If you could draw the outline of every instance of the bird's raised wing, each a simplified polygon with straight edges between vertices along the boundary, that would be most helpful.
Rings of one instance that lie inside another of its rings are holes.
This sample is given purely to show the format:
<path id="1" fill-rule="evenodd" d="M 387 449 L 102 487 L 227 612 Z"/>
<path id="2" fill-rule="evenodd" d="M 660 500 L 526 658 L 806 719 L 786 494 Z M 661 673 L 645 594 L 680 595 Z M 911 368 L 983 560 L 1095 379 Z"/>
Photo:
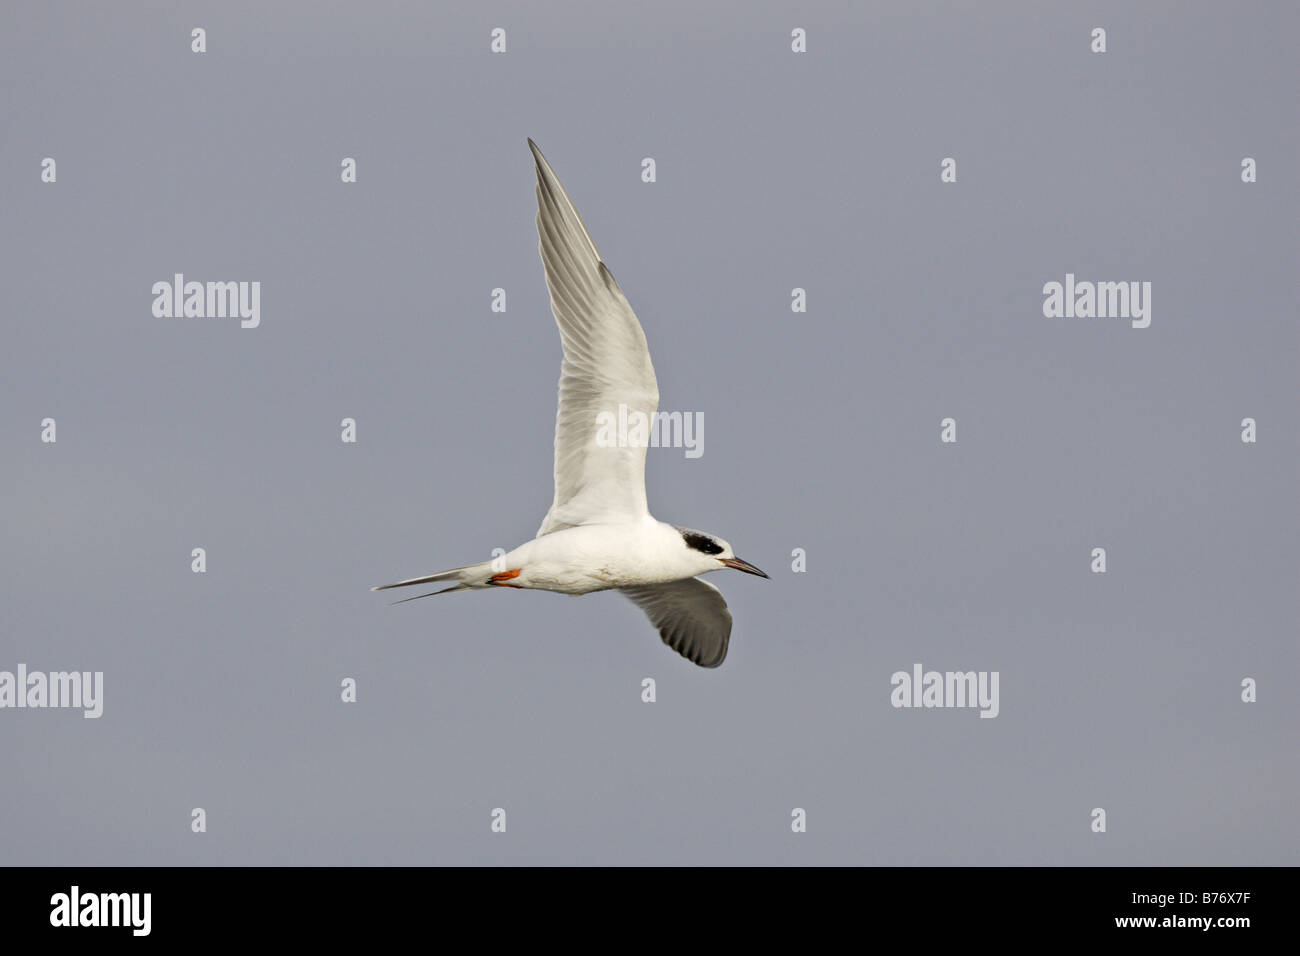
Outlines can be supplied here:
<path id="1" fill-rule="evenodd" d="M 719 590 L 700 578 L 688 578 L 664 584 L 623 588 L 619 589 L 643 610 L 658 630 L 664 643 L 697 665 L 713 669 L 723 663 L 727 653 L 733 618 Z"/>
<path id="2" fill-rule="evenodd" d="M 538 147 L 528 140 L 536 163 L 539 245 L 554 315 L 561 335 L 563 351 L 556 424 L 553 501 L 537 536 L 585 524 L 625 522 L 648 515 L 644 478 L 646 446 L 628 447 L 619 440 L 619 421 L 635 424 L 638 412 L 650 423 L 659 403 L 657 384 L 644 333 L 624 294 L 604 264 L 575 207 Z"/>

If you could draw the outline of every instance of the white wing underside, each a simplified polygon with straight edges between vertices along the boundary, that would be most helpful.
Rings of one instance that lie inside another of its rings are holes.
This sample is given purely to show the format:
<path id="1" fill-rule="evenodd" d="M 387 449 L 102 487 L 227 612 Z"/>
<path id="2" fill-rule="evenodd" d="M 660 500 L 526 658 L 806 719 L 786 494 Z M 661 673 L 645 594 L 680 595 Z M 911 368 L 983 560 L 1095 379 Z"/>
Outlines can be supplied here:
<path id="1" fill-rule="evenodd" d="M 724 599 L 716 587 L 699 578 L 689 578 L 664 584 L 625 588 L 620 590 L 644 611 L 658 630 L 664 643 L 692 662 L 702 667 L 711 668 L 721 665 L 726 656 L 732 625 L 732 617 Z"/>
<path id="2" fill-rule="evenodd" d="M 648 516 L 644 477 L 646 448 L 598 445 L 598 416 L 606 412 L 617 420 L 623 405 L 629 416 L 638 411 L 651 421 L 658 405 L 658 388 L 644 333 L 629 303 L 602 260 L 573 203 L 534 142 L 528 140 L 536 162 L 539 247 L 563 351 L 556 423 L 553 502 L 538 532 L 538 536 L 586 524 L 630 522 Z"/>

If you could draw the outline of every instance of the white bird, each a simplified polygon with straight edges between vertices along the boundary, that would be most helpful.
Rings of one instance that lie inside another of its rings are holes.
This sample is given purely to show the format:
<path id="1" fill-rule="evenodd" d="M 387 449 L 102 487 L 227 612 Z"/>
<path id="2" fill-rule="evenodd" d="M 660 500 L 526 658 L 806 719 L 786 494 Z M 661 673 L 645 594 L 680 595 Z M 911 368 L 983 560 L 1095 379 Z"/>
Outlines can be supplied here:
<path id="1" fill-rule="evenodd" d="M 646 447 L 598 441 L 598 416 L 626 406 L 628 416 L 640 411 L 651 422 L 658 406 L 658 387 L 643 329 L 591 238 L 574 205 L 537 146 L 529 139 L 537 174 L 539 249 L 563 349 L 555 440 L 553 502 L 535 538 L 497 559 L 373 588 L 379 590 L 436 582 L 455 582 L 452 587 L 418 596 L 500 587 L 546 590 L 575 595 L 617 588 L 645 612 L 667 645 L 697 665 L 716 668 L 726 657 L 733 619 L 719 590 L 697 576 L 726 567 L 768 578 L 762 571 L 737 557 L 728 542 L 709 534 L 660 522 L 648 510 L 644 478 Z"/>

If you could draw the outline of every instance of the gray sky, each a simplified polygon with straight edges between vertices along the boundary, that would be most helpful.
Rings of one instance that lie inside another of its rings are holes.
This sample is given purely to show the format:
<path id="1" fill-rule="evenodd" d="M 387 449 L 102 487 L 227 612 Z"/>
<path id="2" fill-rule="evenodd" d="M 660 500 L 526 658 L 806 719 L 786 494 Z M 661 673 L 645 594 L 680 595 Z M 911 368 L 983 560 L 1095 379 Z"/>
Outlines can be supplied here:
<path id="1" fill-rule="evenodd" d="M 1 668 L 104 671 L 104 714 L 0 709 L 0 862 L 27 864 L 452 863 L 1297 864 L 1297 852 L 1297 394 L 1296 10 L 1287 4 L 816 4 L 446 5 L 112 5 L 7 5 L 0 31 L 0 196 L 7 321 L 0 390 Z M 721 534 L 774 579 L 714 574 L 736 617 L 729 659 L 717 672 L 696 669 L 665 648 L 637 609 L 618 595 L 478 594 L 392 607 L 368 586 L 480 560 L 531 537 L 550 501 L 552 427 L 560 351 L 537 254 L 529 135 L 545 150 L 643 322 L 666 409 L 704 413 L 705 455 L 652 449 L 646 479 L 657 517 Z M 1000 672 L 1000 715 L 890 707 L 890 674 L 924 667 Z M 150 287 L 178 271 L 192 279 L 261 281 L 261 324 L 152 316 Z M 1043 283 L 1078 278 L 1152 282 L 1152 323 L 1043 317 Z M 487 52 L 494 26 L 508 29 L 508 54 Z M 1092 27 L 1108 29 L 1108 53 L 1088 52 Z M 940 445 L 939 420 L 957 419 L 958 443 Z M 358 159 L 358 183 L 338 181 L 343 156 Z M 958 182 L 939 183 L 940 159 L 957 158 Z M 1092 548 L 1107 548 L 1108 573 L 1089 573 Z M 1259 182 L 1240 182 L 1241 157 L 1258 160 Z M 808 30 L 808 54 L 789 52 L 794 26 Z M 339 442 L 342 418 L 357 419 L 358 444 Z M 190 53 L 192 27 L 206 27 L 208 53 Z M 1242 678 L 1259 680 L 1258 703 L 1240 702 Z M 808 313 L 790 313 L 794 286 L 808 289 Z M 190 833 L 192 807 L 207 810 L 208 833 Z M 807 809 L 808 833 L 791 833 L 791 808 Z M 1108 833 L 1090 832 L 1091 808 L 1106 808 Z M 1239 441 L 1245 416 L 1258 420 L 1258 444 Z M 507 833 L 489 832 L 492 808 L 508 810 Z M 339 701 L 342 678 L 357 679 L 358 703 Z M 508 313 L 488 310 L 496 286 L 508 289 Z M 57 160 L 57 184 L 39 181 L 44 156 Z M 39 441 L 44 417 L 57 419 L 57 444 Z M 790 572 L 793 548 L 807 549 L 808 573 Z M 642 678 L 657 679 L 658 702 L 641 703 Z M 656 158 L 658 182 L 639 181 L 644 156 Z M 193 547 L 207 549 L 207 573 L 190 572 Z"/>

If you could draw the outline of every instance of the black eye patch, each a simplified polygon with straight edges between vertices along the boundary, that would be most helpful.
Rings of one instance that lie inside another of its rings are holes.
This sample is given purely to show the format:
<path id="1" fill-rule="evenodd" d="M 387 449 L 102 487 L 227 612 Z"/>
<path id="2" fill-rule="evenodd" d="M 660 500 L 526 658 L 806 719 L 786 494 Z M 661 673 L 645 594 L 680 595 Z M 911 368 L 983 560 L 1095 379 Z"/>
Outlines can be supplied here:
<path id="1" fill-rule="evenodd" d="M 717 542 L 707 536 L 691 532 L 683 532 L 683 538 L 688 547 L 709 555 L 715 555 L 721 553 L 723 549 Z"/>

